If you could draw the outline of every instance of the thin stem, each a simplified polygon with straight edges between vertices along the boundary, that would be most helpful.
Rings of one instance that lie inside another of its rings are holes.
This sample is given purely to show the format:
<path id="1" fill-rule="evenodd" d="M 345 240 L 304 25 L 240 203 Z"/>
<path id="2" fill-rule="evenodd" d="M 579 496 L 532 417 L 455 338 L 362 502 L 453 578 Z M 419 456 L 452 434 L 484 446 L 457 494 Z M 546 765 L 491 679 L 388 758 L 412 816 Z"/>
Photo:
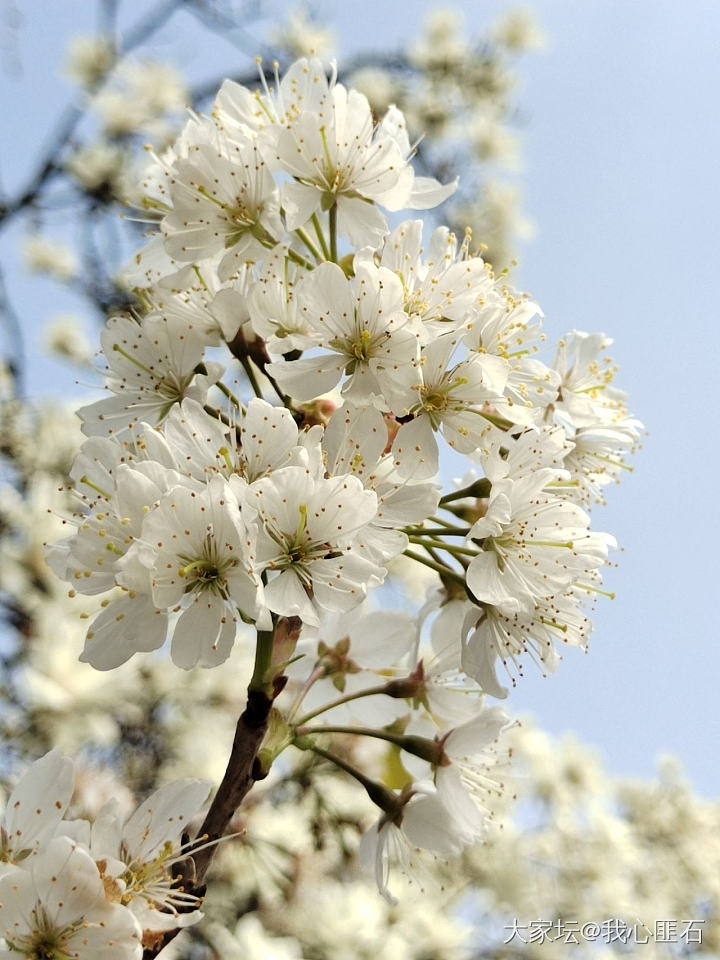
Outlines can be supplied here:
<path id="1" fill-rule="evenodd" d="M 383 740 L 401 747 L 406 739 L 403 735 L 394 734 L 381 729 L 362 727 L 354 727 L 342 725 L 329 725 L 320 727 L 298 729 L 298 733 L 302 736 L 309 735 L 319 735 L 332 733 L 356 736 L 365 736 Z"/>
<path id="2" fill-rule="evenodd" d="M 465 579 L 457 572 L 446 566 L 424 557 L 410 550 L 405 550 L 404 555 L 411 559 L 421 563 L 439 573 L 443 578 L 452 580 L 464 586 L 465 586 Z"/>
<path id="3" fill-rule="evenodd" d="M 326 260 L 330 260 L 331 258 L 330 253 L 324 233 L 316 212 L 312 217 L 312 221 L 321 249 Z"/>
<path id="4" fill-rule="evenodd" d="M 451 503 L 447 504 L 439 503 L 439 508 L 450 513 L 459 521 L 467 522 L 466 507 L 455 505 Z"/>
<path id="5" fill-rule="evenodd" d="M 294 232 L 298 237 L 306 246 L 317 262 L 319 262 L 323 259 L 319 251 L 302 228 L 296 228 Z"/>
<path id="6" fill-rule="evenodd" d="M 297 722 L 297 726 L 301 726 L 323 713 L 328 711 L 340 705 L 368 696 L 383 694 L 387 692 L 387 683 L 379 686 L 347 694 L 334 700 L 322 707 L 312 712 L 305 715 Z"/>
<path id="7" fill-rule="evenodd" d="M 330 259 L 336 263 L 338 262 L 337 249 L 337 206 L 334 202 L 329 211 L 330 254 Z"/>
<path id="8" fill-rule="evenodd" d="M 466 537 L 470 532 L 470 528 L 455 528 L 448 524 L 438 528 L 428 527 L 429 528 L 415 526 L 403 528 L 402 532 L 406 533 L 409 536 L 416 536 L 420 537 L 427 536 L 445 536 L 449 537 L 456 536 Z"/>
<path id="9" fill-rule="evenodd" d="M 488 479 L 483 478 L 462 489 L 446 495 L 441 498 L 439 502 L 441 506 L 459 499 L 470 498 L 486 498 L 490 495 L 491 489 L 491 484 Z"/>
<path id="10" fill-rule="evenodd" d="M 355 779 L 364 787 L 370 798 L 375 804 L 388 813 L 397 814 L 399 806 L 399 801 L 396 795 L 385 787 L 367 777 L 359 770 L 341 758 L 311 743 L 302 746 L 298 743 L 301 749 L 308 749 L 317 755 L 331 762 Z"/>
<path id="11" fill-rule="evenodd" d="M 267 379 L 278 397 L 285 407 L 291 410 L 291 398 L 287 395 L 284 394 L 274 377 L 265 370 L 267 369 L 263 369 L 263 374 Z"/>
<path id="12" fill-rule="evenodd" d="M 454 524 L 440 517 L 432 517 L 428 522 L 436 523 L 441 525 L 446 528 L 452 530 L 457 530 L 461 529 Z"/>
<path id="13" fill-rule="evenodd" d="M 440 555 L 436 551 L 433 547 L 423 542 L 423 547 L 425 550 L 432 558 L 436 562 L 442 565 L 444 561 Z"/>
<path id="14" fill-rule="evenodd" d="M 426 540 L 424 538 L 415 536 L 409 536 L 410 542 L 421 546 L 433 547 L 440 550 L 443 550 L 454 555 L 461 555 L 476 556 L 478 551 L 474 549 L 464 547 L 445 543 L 439 540 L 432 539 Z"/>
<path id="15" fill-rule="evenodd" d="M 324 668 L 316 664 L 309 676 L 298 693 L 287 715 L 286 719 L 288 724 L 292 724 L 293 720 L 301 705 L 303 700 L 316 681 L 322 677 L 325 672 Z"/>
<path id="16" fill-rule="evenodd" d="M 288 257 L 295 263 L 300 266 L 301 266 L 310 271 L 314 269 L 314 267 L 312 263 L 304 257 L 292 249 L 288 249 Z"/>
<path id="17" fill-rule="evenodd" d="M 382 740 L 388 742 L 413 755 L 421 758 L 436 766 L 440 765 L 445 758 L 441 742 L 426 737 L 414 735 L 398 734 L 386 730 L 366 727 L 328 726 L 327 727 L 309 728 L 298 731 L 303 737 L 307 735 L 329 733 L 336 733 L 354 736 L 365 736 Z"/>
<path id="18" fill-rule="evenodd" d="M 218 380 L 215 385 L 230 401 L 238 410 L 244 410 L 243 406 L 233 393 L 222 381 Z"/>
<path id="19" fill-rule="evenodd" d="M 251 386 L 257 398 L 263 399 L 263 393 L 260 387 L 251 363 L 247 357 L 243 356 L 240 357 L 240 361 L 251 385 Z"/>

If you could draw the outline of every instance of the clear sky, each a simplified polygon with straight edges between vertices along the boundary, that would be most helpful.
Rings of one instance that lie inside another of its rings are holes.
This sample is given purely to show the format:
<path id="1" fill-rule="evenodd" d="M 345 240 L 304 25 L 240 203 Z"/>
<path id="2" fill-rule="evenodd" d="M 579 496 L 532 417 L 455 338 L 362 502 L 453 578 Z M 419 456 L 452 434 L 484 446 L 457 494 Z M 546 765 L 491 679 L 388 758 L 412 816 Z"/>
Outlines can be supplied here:
<path id="1" fill-rule="evenodd" d="M 549 340 L 569 329 L 600 330 L 615 338 L 612 354 L 621 367 L 619 384 L 630 392 L 631 409 L 651 431 L 631 476 L 610 494 L 610 507 L 594 510 L 594 525 L 614 533 L 624 548 L 608 577 L 618 599 L 599 606 L 589 656 L 569 651 L 555 678 L 542 679 L 530 670 L 506 706 L 515 713 L 531 712 L 551 731 L 571 730 L 602 751 L 612 773 L 647 777 L 662 751 L 680 755 L 696 787 L 708 795 L 720 794 L 718 680 L 720 676 L 715 607 L 720 598 L 718 550 L 718 308 L 714 285 L 720 261 L 717 92 L 720 88 L 720 3 L 710 0 L 612 0 L 536 0 L 531 6 L 551 40 L 545 52 L 524 59 L 518 100 L 524 117 L 525 209 L 537 226 L 536 237 L 523 247 L 516 283 L 533 293 L 545 310 Z M 93 5 L 86 0 L 0 0 L 0 42 L 8 67 L 17 59 L 22 73 L 2 75 L 1 171 L 5 188 L 22 181 L 51 120 L 72 89 L 56 76 L 68 36 L 92 30 L 82 19 Z M 397 46 L 410 25 L 414 34 L 429 3 L 364 0 L 359 4 L 319 4 L 340 35 L 339 54 Z M 73 308 L 73 300 L 47 284 L 29 280 L 18 268 L 10 280 L 28 335 L 31 380 L 59 396 L 72 390 L 73 373 L 38 356 L 37 329 L 50 315 Z M 218 38 L 201 42 L 185 16 L 159 44 L 180 57 L 195 79 L 233 69 L 238 59 L 231 46 Z M 470 33 L 482 30 L 505 3 L 460 1 Z M 15 30 L 11 13 L 21 7 L 24 22 Z M 126 3 L 136 13 L 149 4 Z"/>

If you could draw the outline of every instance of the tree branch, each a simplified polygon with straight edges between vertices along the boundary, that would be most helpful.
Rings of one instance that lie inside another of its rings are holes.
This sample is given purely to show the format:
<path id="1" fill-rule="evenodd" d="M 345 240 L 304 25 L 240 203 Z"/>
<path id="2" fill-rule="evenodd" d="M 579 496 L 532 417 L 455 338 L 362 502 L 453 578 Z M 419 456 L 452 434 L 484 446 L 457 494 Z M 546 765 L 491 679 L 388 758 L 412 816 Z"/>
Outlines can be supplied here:
<path id="1" fill-rule="evenodd" d="M 213 801 L 197 836 L 197 841 L 203 848 L 179 865 L 178 880 L 184 891 L 201 897 L 204 892 L 203 882 L 216 850 L 216 845 L 208 845 L 224 836 L 235 812 L 256 781 L 264 778 L 265 774 L 256 762 L 258 752 L 268 728 L 268 719 L 275 699 L 286 685 L 281 671 L 285 661 L 278 665 L 272 655 L 272 651 L 284 651 L 298 640 L 302 624 L 297 616 L 279 619 L 273 635 L 267 635 L 271 642 L 270 657 L 259 633 L 256 668 L 248 688 L 247 704 L 238 721 L 226 770 Z M 157 938 L 144 951 L 142 960 L 152 960 L 180 931 L 179 927 Z M 271 676 L 275 668 L 281 670 L 277 676 Z"/>
<path id="2" fill-rule="evenodd" d="M 37 167 L 36 171 L 14 199 L 4 201 L 0 200 L 0 223 L 12 217 L 35 202 L 46 182 L 62 171 L 62 165 L 58 162 L 60 153 L 70 140 L 81 120 L 87 112 L 87 104 L 81 106 L 70 105 L 65 109 L 55 129 L 49 138 L 47 147 Z M 161 0 L 158 4 L 132 27 L 119 45 L 119 53 L 122 57 L 147 40 L 166 23 L 172 14 L 189 0 Z M 107 79 L 108 73 L 91 92 L 101 88 Z"/>

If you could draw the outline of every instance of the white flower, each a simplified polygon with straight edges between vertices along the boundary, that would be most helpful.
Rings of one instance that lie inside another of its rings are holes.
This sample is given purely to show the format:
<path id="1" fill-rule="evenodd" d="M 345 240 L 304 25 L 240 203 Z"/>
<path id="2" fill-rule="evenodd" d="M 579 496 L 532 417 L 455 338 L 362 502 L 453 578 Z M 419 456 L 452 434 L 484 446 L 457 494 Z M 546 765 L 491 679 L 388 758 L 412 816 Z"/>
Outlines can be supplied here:
<path id="1" fill-rule="evenodd" d="M 101 189 L 117 190 L 124 167 L 125 156 L 120 147 L 104 141 L 100 141 L 79 148 L 71 155 L 66 164 L 67 173 L 77 181 L 82 188 L 91 192 Z"/>
<path id="2" fill-rule="evenodd" d="M 538 24 L 533 12 L 528 9 L 516 8 L 506 10 L 496 22 L 492 32 L 496 42 L 505 46 L 511 51 L 521 53 L 527 51 L 533 51 L 543 49 L 546 45 L 548 39 Z"/>
<path id="3" fill-rule="evenodd" d="M 112 801 L 101 810 L 92 826 L 90 850 L 95 860 L 104 864 L 104 876 L 118 881 L 118 896 L 134 915 L 142 930 L 161 931 L 187 926 L 201 919 L 198 898 L 181 890 L 172 872 L 173 866 L 188 855 L 193 844 L 182 842 L 182 836 L 207 799 L 211 784 L 205 781 L 186 779 L 168 784 L 157 790 L 141 804 L 124 824 L 119 816 L 116 803 Z"/>
<path id="4" fill-rule="evenodd" d="M 35 852 L 53 836 L 73 795 L 74 773 L 72 761 L 55 748 L 29 767 L 8 797 L 0 825 L 0 876 L 8 871 L 12 872 L 12 865 L 25 864 L 26 858 Z"/>
<path id="5" fill-rule="evenodd" d="M 190 286 L 181 294 L 162 291 L 148 291 L 148 300 L 153 309 L 143 317 L 143 323 L 154 317 L 170 322 L 176 331 L 184 330 L 188 335 L 201 341 L 203 345 L 218 346 L 224 336 L 222 322 L 218 313 L 222 314 L 224 310 L 216 311 L 216 297 L 211 288 L 218 285 L 217 278 L 213 284 L 213 275 L 209 275 L 208 282 L 203 279 L 204 285 Z M 227 289 L 226 294 L 231 294 L 232 290 Z M 218 305 L 222 304 L 222 298 Z"/>
<path id="6" fill-rule="evenodd" d="M 404 551 L 408 543 L 407 535 L 398 528 L 421 523 L 435 512 L 439 498 L 439 488 L 431 481 L 434 477 L 434 464 L 416 440 L 417 429 L 414 423 L 401 426 L 391 444 L 384 418 L 375 407 L 358 408 L 350 403 L 335 412 L 324 433 L 323 441 L 328 473 L 334 475 L 350 473 L 361 479 L 365 488 L 375 492 L 378 499 L 377 515 L 359 537 L 359 545 L 370 559 L 383 564 Z"/>
<path id="7" fill-rule="evenodd" d="M 47 348 L 53 353 L 76 364 L 85 365 L 91 362 L 94 348 L 84 332 L 81 319 L 71 314 L 62 314 L 52 318 L 45 328 L 44 337 Z"/>
<path id="8" fill-rule="evenodd" d="M 296 615 L 312 625 L 318 625 L 322 612 L 351 609 L 362 601 L 369 587 L 382 582 L 386 570 L 357 554 L 353 548 L 356 535 L 376 515 L 377 495 L 364 489 L 358 478 L 347 476 L 316 480 L 302 467 L 287 467 L 274 471 L 270 477 L 259 480 L 248 489 L 247 507 L 250 518 L 258 517 L 256 571 L 265 570 L 271 576 L 265 589 L 265 601 L 269 609 L 286 616 Z"/>
<path id="9" fill-rule="evenodd" d="M 408 882 L 423 881 L 429 872 L 423 860 L 421 850 L 439 856 L 456 855 L 461 852 L 464 842 L 457 823 L 431 784 L 413 784 L 407 798 L 398 798 L 398 811 L 394 814 L 384 813 L 379 820 L 362 838 L 358 852 L 358 859 L 363 868 L 373 873 L 380 893 L 391 905 L 397 902 L 389 888 L 390 868 L 395 863 Z"/>
<path id="10" fill-rule="evenodd" d="M 487 449 L 477 453 L 476 457 L 482 464 L 486 477 L 493 482 L 506 478 L 515 479 L 529 475 L 542 468 L 569 469 L 566 462 L 573 446 L 566 436 L 566 432 L 559 426 L 544 425 L 538 428 L 532 427 L 518 432 L 511 430 L 491 437 Z M 558 480 L 550 483 L 551 489 L 559 494 L 571 480 Z M 461 486 L 465 486 L 471 481 L 468 477 Z"/>
<path id="11" fill-rule="evenodd" d="M 605 503 L 604 488 L 611 483 L 619 483 L 623 472 L 633 470 L 625 461 L 626 455 L 634 452 L 638 442 L 642 425 L 638 420 L 625 419 L 619 422 L 607 424 L 602 422 L 593 427 L 581 427 L 572 434 L 572 442 L 568 442 L 568 451 L 564 457 L 563 466 L 570 474 L 572 483 L 559 493 L 588 505 L 592 503 Z"/>
<path id="12" fill-rule="evenodd" d="M 303 275 L 288 257 L 288 247 L 280 244 L 267 258 L 256 282 L 250 288 L 247 299 L 247 304 L 253 329 L 257 335 L 266 338 L 268 354 L 277 355 L 298 349 L 303 350 L 314 346 L 316 337 L 311 317 L 299 309 L 297 292 Z"/>
<path id="13" fill-rule="evenodd" d="M 331 53 L 336 44 L 336 34 L 332 30 L 322 27 L 308 15 L 308 10 L 302 7 L 297 7 L 288 12 L 283 22 L 275 28 L 271 36 L 271 41 L 284 47 L 294 56 L 325 56 Z"/>
<path id="14" fill-rule="evenodd" d="M 257 136 L 263 130 L 271 132 L 273 138 L 276 132 L 273 128 L 292 124 L 303 111 L 319 113 L 326 107 L 329 93 L 329 85 L 322 62 L 315 57 L 299 59 L 290 66 L 281 79 L 275 74 L 275 89 L 271 90 L 267 84 L 264 73 L 260 71 L 262 90 L 253 91 L 231 80 L 224 81 L 216 97 L 213 108 L 213 116 L 220 129 L 232 140 Z"/>
<path id="15" fill-rule="evenodd" d="M 141 960 L 141 932 L 132 913 L 124 907 L 106 900 L 104 886 L 96 865 L 89 854 L 67 837 L 57 837 L 49 842 L 40 854 L 32 859 L 28 870 L 16 870 L 0 879 L 0 930 L 7 948 L 2 956 L 36 958 L 73 958 L 80 960 Z"/>
<path id="16" fill-rule="evenodd" d="M 177 666 L 189 669 L 197 665 L 214 666 L 227 659 L 235 639 L 240 618 L 256 620 L 261 610 L 262 588 L 254 568 L 252 542 L 243 523 L 237 498 L 229 485 L 219 477 L 211 480 L 205 489 L 199 491 L 179 486 L 166 493 L 143 523 L 142 540 L 137 543 L 137 558 L 150 571 L 153 602 L 158 609 L 172 608 L 179 616 L 174 626 L 171 655 Z"/>
<path id="17" fill-rule="evenodd" d="M 205 925 L 204 934 L 223 960 L 302 960 L 302 949 L 295 937 L 281 937 L 270 935 L 263 925 L 256 913 L 248 913 L 240 919 L 232 933 L 225 927 L 219 924 Z"/>
<path id="18" fill-rule="evenodd" d="M 494 407 L 501 416 L 514 423 L 527 425 L 538 421 L 544 409 L 556 399 L 560 375 L 532 356 L 544 338 L 541 321 L 542 313 L 538 305 L 527 299 L 519 298 L 504 286 L 501 293 L 494 291 L 485 303 L 478 307 L 468 326 L 464 341 L 471 351 L 485 358 L 486 363 L 493 357 L 504 361 L 506 373 L 502 399 L 495 402 Z"/>
<path id="19" fill-rule="evenodd" d="M 489 806 L 490 797 L 502 794 L 503 785 L 498 778 L 498 756 L 496 746 L 499 736 L 508 727 L 508 718 L 502 709 L 495 707 L 484 707 L 472 718 L 441 739 L 444 761 L 434 769 L 434 781 L 440 798 L 459 826 L 468 843 L 485 835 L 491 814 Z"/>
<path id="20" fill-rule="evenodd" d="M 494 606 L 506 615 L 520 614 L 531 615 L 539 601 L 564 593 L 574 580 L 592 577 L 605 562 L 612 538 L 589 531 L 589 518 L 578 505 L 562 500 L 544 489 L 551 482 L 568 478 L 562 472 L 543 468 L 532 475 L 513 480 L 500 480 L 493 485 L 486 513 L 471 528 L 468 540 L 481 545 L 481 552 L 470 561 L 466 576 L 468 587 L 476 601 Z"/>
<path id="21" fill-rule="evenodd" d="M 180 74 L 172 65 L 156 62 L 133 62 L 125 59 L 114 72 L 111 82 L 102 87 L 92 98 L 92 108 L 102 119 L 105 133 L 110 137 L 125 136 L 141 132 L 159 138 L 167 135 L 170 124 L 161 120 L 163 115 L 171 112 L 178 113 L 187 106 L 188 94 Z"/>
<path id="22" fill-rule="evenodd" d="M 484 444 L 486 436 L 495 426 L 497 420 L 492 405 L 501 399 L 508 375 L 507 364 L 502 358 L 476 354 L 465 360 L 453 361 L 460 342 L 455 335 L 446 335 L 425 346 L 417 366 L 422 382 L 394 389 L 390 398 L 391 407 L 397 415 L 412 414 L 417 421 L 418 431 L 417 442 L 429 460 L 436 463 L 437 449 L 433 431 L 441 431 L 448 444 L 463 453 L 472 453 Z"/>
<path id="23" fill-rule="evenodd" d="M 375 396 L 380 401 L 401 384 L 407 389 L 418 379 L 414 364 L 418 351 L 418 338 L 403 309 L 402 287 L 397 277 L 388 270 L 363 262 L 358 265 L 355 279 L 351 284 L 337 264 L 323 263 L 306 278 L 297 292 L 299 315 L 307 318 L 308 328 L 317 346 L 326 352 L 292 361 L 279 360 L 268 366 L 268 372 L 277 379 L 283 389 L 298 401 L 308 401 L 335 388 L 344 376 L 348 376 L 342 391 L 356 402 L 367 403 Z"/>
<path id="24" fill-rule="evenodd" d="M 479 617 L 476 610 L 468 612 L 465 622 L 462 661 L 463 669 L 478 682 L 484 692 L 499 698 L 505 698 L 508 690 L 499 683 L 497 675 L 498 666 L 502 665 L 515 687 L 516 679 L 511 670 L 523 676 L 521 657 L 527 656 L 536 663 L 544 675 L 554 672 L 560 660 L 555 644 L 559 643 L 585 650 L 592 623 L 583 611 L 583 605 L 592 594 L 603 593 L 599 586 L 599 574 L 587 577 L 588 582 L 572 586 L 564 592 L 537 601 L 532 613 L 505 613 L 497 607 L 485 604 Z"/>
<path id="25" fill-rule="evenodd" d="M 83 421 L 83 432 L 87 435 L 117 435 L 128 429 L 135 423 L 143 420 L 155 425 L 163 420 L 174 405 L 189 396 L 204 403 L 209 386 L 219 378 L 223 370 L 218 364 L 207 362 L 201 372 L 197 369 L 203 358 L 203 340 L 186 329 L 183 323 L 175 318 L 149 317 L 139 323 L 126 316 L 110 318 L 101 336 L 104 356 L 107 363 L 106 386 L 114 395 L 80 408 L 78 414 Z"/>
<path id="26" fill-rule="evenodd" d="M 394 211 L 408 206 L 419 209 L 437 205 L 455 189 L 455 183 L 444 187 L 429 178 L 416 178 L 407 161 L 410 151 L 402 113 L 391 107 L 382 123 L 375 127 L 367 99 L 360 93 L 338 84 L 331 88 L 327 104 L 318 112 L 305 111 L 289 127 L 279 129 L 273 146 L 276 152 L 273 159 L 276 167 L 292 175 L 294 181 L 282 187 L 282 202 L 289 231 L 301 227 L 318 211 L 337 207 L 338 231 L 356 247 L 375 245 L 387 231 L 386 218 L 376 209 L 375 202 Z"/>
<path id="27" fill-rule="evenodd" d="M 178 158 L 173 165 L 169 186 L 171 210 L 161 222 L 167 253 L 180 262 L 194 262 L 227 249 L 219 268 L 221 279 L 230 273 L 236 264 L 261 258 L 267 247 L 277 243 L 284 232 L 279 213 L 279 197 L 271 174 L 255 143 L 251 140 L 231 142 L 218 133 L 214 142 L 200 143 L 190 146 L 187 158 Z"/>
<path id="28" fill-rule="evenodd" d="M 176 460 L 178 470 L 203 483 L 215 473 L 228 477 L 236 475 L 251 483 L 285 466 L 296 465 L 306 466 L 312 461 L 320 462 L 319 427 L 301 436 L 290 411 L 282 407 L 273 406 L 265 401 L 255 398 L 250 401 L 244 413 L 238 414 L 239 424 L 229 429 L 210 415 L 195 401 L 188 399 L 174 409 L 168 417 L 164 427 L 164 435 L 169 448 Z M 235 438 L 239 427 L 240 442 Z"/>
<path id="29" fill-rule="evenodd" d="M 165 642 L 168 617 L 152 603 L 149 572 L 137 562 L 135 541 L 141 534 L 145 516 L 170 485 L 190 481 L 155 460 L 135 463 L 128 447 L 106 438 L 92 437 L 83 447 L 72 473 L 76 483 L 96 495 L 89 501 L 91 512 L 75 520 L 78 527 L 75 535 L 52 545 L 46 561 L 58 576 L 72 584 L 73 592 L 94 596 L 121 585 L 125 592 L 120 598 L 111 596 L 102 602 L 102 610 L 91 623 L 81 659 L 101 670 L 111 669 L 123 663 L 136 652 L 155 650 Z M 153 453 L 165 453 L 157 444 Z"/>
<path id="30" fill-rule="evenodd" d="M 107 37 L 99 36 L 80 36 L 72 37 L 69 48 L 66 66 L 66 72 L 71 79 L 83 86 L 89 88 L 95 85 L 108 71 L 112 67 L 115 57 L 112 44 Z"/>
<path id="31" fill-rule="evenodd" d="M 559 344 L 554 366 L 560 377 L 560 393 L 555 405 L 555 414 L 559 421 L 575 428 L 615 423 L 627 416 L 626 394 L 611 385 L 617 370 L 611 358 L 603 355 L 603 351 L 613 342 L 602 334 L 590 334 L 571 330 Z"/>
<path id="32" fill-rule="evenodd" d="M 430 631 L 429 645 L 425 645 L 423 636 L 419 636 L 415 659 L 422 668 L 417 697 L 429 713 L 435 726 L 443 731 L 454 723 L 462 723 L 476 715 L 478 698 L 483 693 L 477 682 L 464 671 L 461 659 L 463 651 L 462 644 L 464 622 L 470 610 L 477 611 L 469 602 L 461 600 L 447 600 L 443 588 L 434 587 L 419 617 L 420 623 L 442 603 L 438 614 L 433 620 Z"/>
<path id="33" fill-rule="evenodd" d="M 489 267 L 480 257 L 469 257 L 467 239 L 458 252 L 455 236 L 444 226 L 434 231 L 430 240 L 427 259 L 423 260 L 422 235 L 423 221 L 415 220 L 401 223 L 385 241 L 380 263 L 398 275 L 403 284 L 405 309 L 410 316 L 418 317 L 422 323 L 422 342 L 426 343 L 442 334 L 456 331 L 472 317 L 476 309 L 494 290 L 495 282 Z"/>
<path id="34" fill-rule="evenodd" d="M 427 70 L 446 67 L 450 63 L 463 62 L 469 53 L 468 41 L 463 36 L 465 31 L 463 14 L 454 8 L 444 7 L 430 11 L 424 18 L 424 29 L 422 37 L 412 45 L 410 53 L 413 62 Z"/>
<path id="35" fill-rule="evenodd" d="M 125 557 L 135 538 L 140 535 L 144 518 L 148 510 L 165 491 L 167 477 L 158 475 L 157 464 L 148 467 L 156 475 L 148 477 L 142 469 L 133 469 L 129 463 L 101 461 L 98 455 L 99 463 L 90 475 L 83 473 L 79 485 L 101 495 L 90 502 L 91 512 L 76 519 L 77 529 L 75 535 L 52 545 L 47 559 L 55 572 L 63 579 L 71 582 L 77 592 L 88 595 L 98 595 L 116 586 L 120 559 Z M 124 451 L 120 446 L 104 438 L 91 438 L 78 459 L 80 468 L 86 465 L 92 451 L 103 456 L 114 447 L 120 462 Z M 90 477 L 98 477 L 106 486 L 100 486 Z M 105 477 L 101 475 L 102 466 L 107 472 Z M 139 583 L 133 582 L 133 588 L 137 588 Z M 100 448 L 102 443 L 106 450 Z"/>

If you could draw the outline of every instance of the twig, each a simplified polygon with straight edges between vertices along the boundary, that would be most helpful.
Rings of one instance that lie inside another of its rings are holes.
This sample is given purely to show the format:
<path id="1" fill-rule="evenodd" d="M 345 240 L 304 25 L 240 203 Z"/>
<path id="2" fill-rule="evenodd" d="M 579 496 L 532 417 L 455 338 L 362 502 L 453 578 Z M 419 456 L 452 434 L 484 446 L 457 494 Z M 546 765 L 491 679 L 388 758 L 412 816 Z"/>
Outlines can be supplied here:
<path id="1" fill-rule="evenodd" d="M 9 350 L 7 361 L 8 370 L 12 378 L 15 397 L 24 396 L 24 377 L 25 355 L 24 340 L 21 323 L 9 296 L 2 269 L 0 267 L 0 322 L 6 327 Z"/>
<path id="2" fill-rule="evenodd" d="M 35 172 L 15 199 L 0 203 L 0 224 L 34 203 L 46 182 L 63 169 L 57 160 L 62 150 L 69 141 L 80 121 L 86 113 L 86 107 L 70 105 L 63 112 L 57 125 L 48 140 L 49 145 L 44 152 Z M 145 41 L 163 25 L 176 9 L 185 4 L 188 0 L 162 0 L 130 30 L 119 45 L 119 55 L 125 55 Z M 104 85 L 107 75 L 94 87 L 92 92 Z"/>

